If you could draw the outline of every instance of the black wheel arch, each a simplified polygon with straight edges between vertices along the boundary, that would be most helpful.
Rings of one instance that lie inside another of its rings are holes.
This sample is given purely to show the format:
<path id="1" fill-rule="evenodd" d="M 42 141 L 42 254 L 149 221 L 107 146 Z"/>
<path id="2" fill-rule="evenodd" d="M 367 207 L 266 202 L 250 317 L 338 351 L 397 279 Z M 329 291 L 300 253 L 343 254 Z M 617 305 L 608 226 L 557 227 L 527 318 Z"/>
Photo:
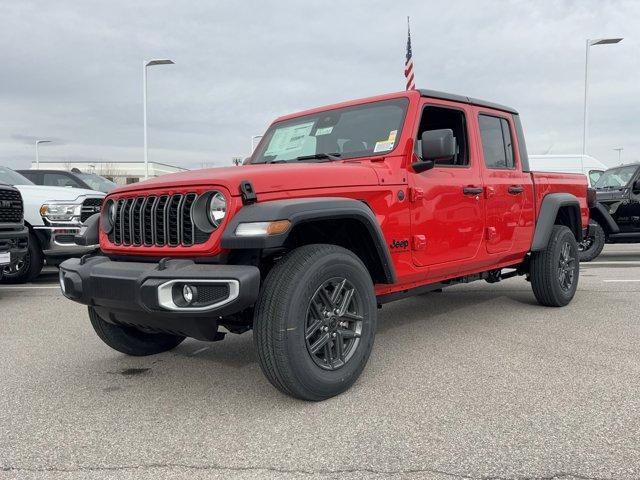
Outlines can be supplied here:
<path id="1" fill-rule="evenodd" d="M 590 208 L 590 218 L 598 223 L 602 228 L 607 235 L 614 233 L 619 233 L 620 230 L 617 224 L 606 208 L 600 203 L 596 203 L 595 206 Z"/>
<path id="2" fill-rule="evenodd" d="M 375 283 L 395 283 L 396 277 L 390 254 L 381 229 L 370 207 L 364 201 L 338 197 L 311 198 L 276 200 L 244 206 L 230 221 L 221 239 L 221 246 L 226 249 L 235 250 L 262 250 L 282 248 L 289 249 L 311 243 L 327 243 L 342 246 L 354 252 L 367 267 Z M 277 235 L 254 237 L 240 237 L 235 234 L 237 226 L 242 223 L 283 220 L 291 221 L 291 226 L 287 232 Z"/>
<path id="3" fill-rule="evenodd" d="M 542 202 L 536 225 L 531 251 L 541 251 L 548 245 L 554 225 L 565 225 L 574 233 L 575 237 L 578 242 L 582 241 L 583 233 L 583 229 L 580 210 L 580 203 L 577 197 L 568 193 L 553 193 L 545 196 Z"/>

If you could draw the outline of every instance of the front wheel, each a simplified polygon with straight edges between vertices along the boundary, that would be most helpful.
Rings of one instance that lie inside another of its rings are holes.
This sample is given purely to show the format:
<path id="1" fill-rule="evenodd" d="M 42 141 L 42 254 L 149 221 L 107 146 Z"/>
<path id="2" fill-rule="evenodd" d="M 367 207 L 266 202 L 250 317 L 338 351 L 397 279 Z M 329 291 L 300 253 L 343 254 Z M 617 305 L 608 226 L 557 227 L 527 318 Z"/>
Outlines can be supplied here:
<path id="1" fill-rule="evenodd" d="M 113 324 L 103 320 L 93 307 L 88 307 L 90 320 L 95 332 L 102 341 L 113 349 L 131 356 L 146 356 L 164 352 L 173 349 L 183 341 L 186 337 L 162 333 L 152 333 L 144 332 L 133 327 Z"/>
<path id="2" fill-rule="evenodd" d="M 584 262 L 588 262 L 593 260 L 600 255 L 604 247 L 606 240 L 606 236 L 604 231 L 600 224 L 594 221 L 591 221 L 589 227 L 589 235 L 584 238 L 582 242 L 579 243 L 579 253 L 580 261 Z"/>
<path id="3" fill-rule="evenodd" d="M 34 234 L 30 234 L 27 254 L 21 259 L 8 266 L 4 267 L 0 276 L 0 282 L 10 284 L 20 284 L 32 281 L 40 274 L 44 265 L 44 255 Z"/>
<path id="4" fill-rule="evenodd" d="M 372 280 L 366 268 L 357 256 L 344 248 L 332 245 L 315 244 L 297 248 L 280 260 L 267 276 L 254 316 L 254 338 L 261 368 L 270 382 L 283 393 L 305 400 L 318 401 L 332 397 L 348 389 L 357 379 L 365 367 L 372 349 L 375 335 L 377 308 Z"/>
<path id="5" fill-rule="evenodd" d="M 532 253 L 530 264 L 530 279 L 534 294 L 539 303 L 546 306 L 558 307 L 567 305 L 573 298 L 577 288 L 579 276 L 578 245 L 574 234 L 568 227 L 560 225 L 554 225 L 547 247 L 543 250 Z"/>

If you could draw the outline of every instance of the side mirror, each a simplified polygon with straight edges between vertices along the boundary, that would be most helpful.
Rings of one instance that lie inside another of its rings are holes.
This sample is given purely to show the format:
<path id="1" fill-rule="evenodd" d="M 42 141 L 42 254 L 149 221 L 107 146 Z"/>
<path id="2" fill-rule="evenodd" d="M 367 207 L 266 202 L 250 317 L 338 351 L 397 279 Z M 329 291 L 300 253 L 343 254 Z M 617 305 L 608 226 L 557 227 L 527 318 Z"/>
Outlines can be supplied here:
<path id="1" fill-rule="evenodd" d="M 412 163 L 413 170 L 418 173 L 434 168 L 436 159 L 449 159 L 453 157 L 457 154 L 457 142 L 452 129 L 437 129 L 423 132 L 419 145 L 419 156 L 421 161 Z"/>
<path id="2" fill-rule="evenodd" d="M 633 184 L 632 190 L 635 192 L 633 193 L 640 192 L 640 179 L 638 180 L 636 180 Z"/>
<path id="3" fill-rule="evenodd" d="M 437 130 L 432 130 L 423 132 L 421 139 L 422 160 L 433 160 L 443 158 L 450 158 L 455 156 L 457 152 L 457 145 L 456 138 L 454 137 L 452 129 L 441 129 Z"/>

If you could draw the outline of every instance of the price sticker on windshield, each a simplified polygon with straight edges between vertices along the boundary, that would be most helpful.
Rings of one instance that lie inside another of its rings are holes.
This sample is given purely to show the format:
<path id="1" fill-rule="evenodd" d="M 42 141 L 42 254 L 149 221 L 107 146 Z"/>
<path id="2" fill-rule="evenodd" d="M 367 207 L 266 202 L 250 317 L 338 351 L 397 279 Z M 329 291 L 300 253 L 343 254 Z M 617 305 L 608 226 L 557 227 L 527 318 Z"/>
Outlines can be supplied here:
<path id="1" fill-rule="evenodd" d="M 393 149 L 396 140 L 397 134 L 397 130 L 392 130 L 394 131 L 390 131 L 389 136 L 386 140 L 376 142 L 374 149 L 374 153 L 384 152 L 385 151 L 389 151 Z"/>

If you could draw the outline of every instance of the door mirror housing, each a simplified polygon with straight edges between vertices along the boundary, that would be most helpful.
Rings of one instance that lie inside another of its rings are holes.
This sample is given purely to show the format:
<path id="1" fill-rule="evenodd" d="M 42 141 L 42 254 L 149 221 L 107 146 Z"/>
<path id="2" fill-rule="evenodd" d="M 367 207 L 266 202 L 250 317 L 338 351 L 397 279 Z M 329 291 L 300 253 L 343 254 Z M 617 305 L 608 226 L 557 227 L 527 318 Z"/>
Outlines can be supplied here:
<path id="1" fill-rule="evenodd" d="M 418 156 L 422 161 L 412 163 L 413 170 L 418 173 L 434 168 L 437 160 L 447 160 L 453 158 L 457 153 L 457 142 L 452 129 L 439 129 L 437 130 L 431 130 L 423 132 L 419 144 L 419 152 Z"/>
<path id="2" fill-rule="evenodd" d="M 632 188 L 633 192 L 636 193 L 640 192 L 640 179 L 639 179 L 635 181 L 634 182 Z"/>
<path id="3" fill-rule="evenodd" d="M 422 133 L 421 142 L 421 156 L 423 160 L 449 159 L 453 157 L 457 154 L 457 142 L 452 129 L 439 129 L 437 130 L 430 130 Z"/>

